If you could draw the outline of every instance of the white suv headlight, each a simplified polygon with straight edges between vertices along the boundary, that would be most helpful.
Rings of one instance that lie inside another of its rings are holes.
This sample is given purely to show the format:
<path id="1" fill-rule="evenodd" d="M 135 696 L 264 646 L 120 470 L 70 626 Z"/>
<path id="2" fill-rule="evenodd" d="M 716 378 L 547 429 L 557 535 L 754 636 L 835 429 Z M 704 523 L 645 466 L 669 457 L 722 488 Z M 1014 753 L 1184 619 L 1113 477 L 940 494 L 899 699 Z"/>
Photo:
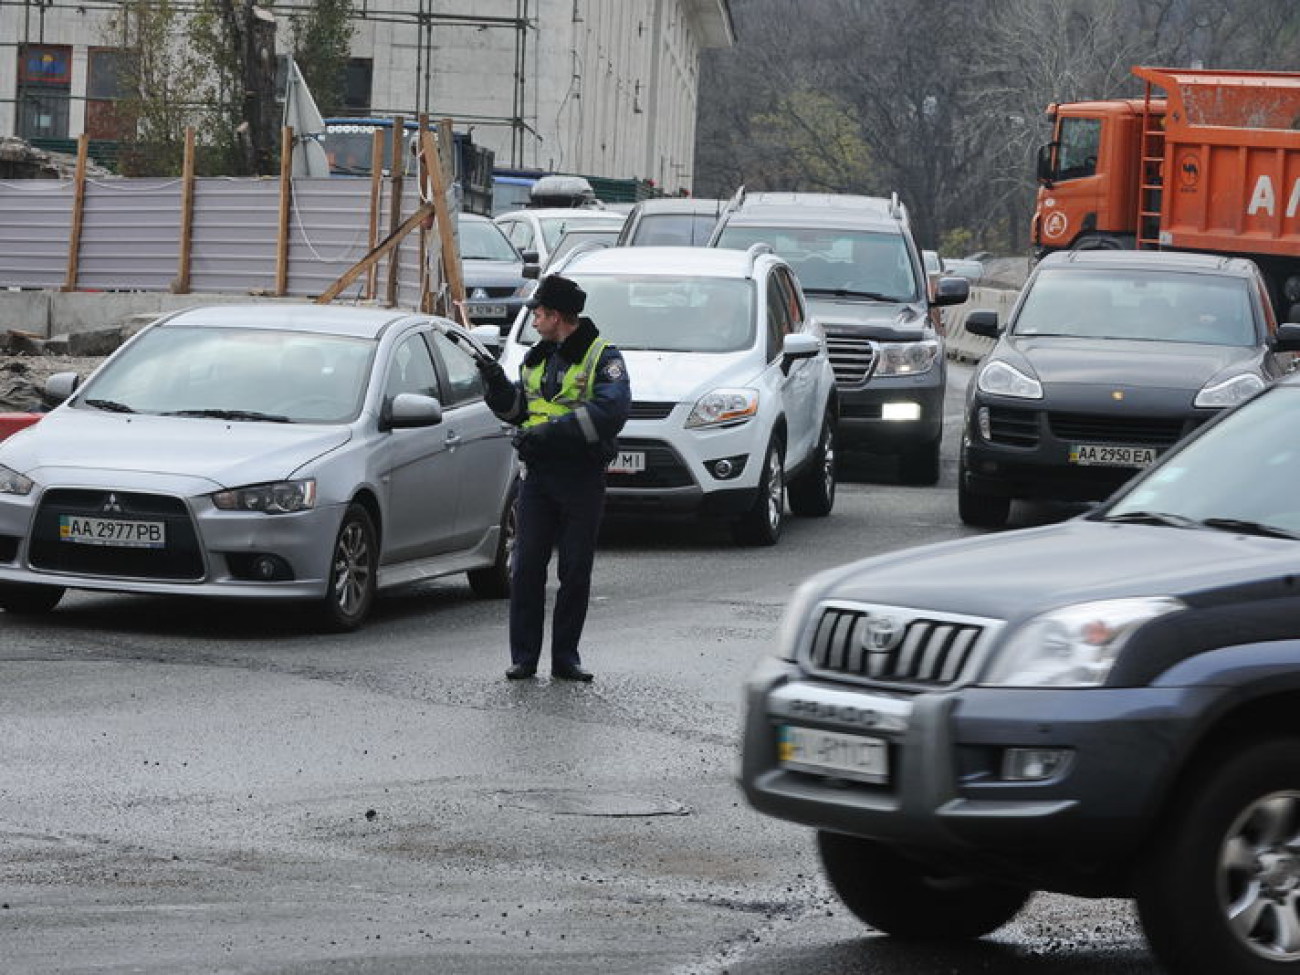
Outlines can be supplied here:
<path id="1" fill-rule="evenodd" d="M 299 480 L 268 483 L 221 491 L 211 495 L 214 505 L 221 510 L 255 511 L 270 514 L 292 513 L 309 509 L 314 507 L 316 496 L 316 483 L 314 479 Z"/>
<path id="2" fill-rule="evenodd" d="M 1213 380 L 1199 391 L 1194 401 L 1194 407 L 1226 408 L 1243 401 L 1264 388 L 1265 384 L 1261 377 L 1253 373 L 1237 374 L 1226 380 Z"/>
<path id="3" fill-rule="evenodd" d="M 995 360 L 984 367 L 978 374 L 977 383 L 979 389 L 987 393 L 1012 397 L 1032 399 L 1041 399 L 1043 395 L 1041 383 L 1035 378 L 1000 360 Z"/>
<path id="4" fill-rule="evenodd" d="M 875 375 L 893 377 L 921 374 L 931 369 L 939 354 L 939 343 L 935 340 L 924 340 L 912 342 L 883 342 L 879 344 L 879 360 L 875 370 Z"/>
<path id="5" fill-rule="evenodd" d="M 1011 634 L 981 682 L 988 686 L 1017 687 L 1095 687 L 1104 683 L 1123 646 L 1132 632 L 1151 619 L 1186 608 L 1184 603 L 1172 597 L 1135 597 L 1077 604 L 1053 610 L 1028 621 Z"/>
<path id="6" fill-rule="evenodd" d="M 758 390 L 743 388 L 720 388 L 711 391 L 696 402 L 684 426 L 691 428 L 718 425 L 736 424 L 746 422 L 757 414 L 759 401 Z"/>

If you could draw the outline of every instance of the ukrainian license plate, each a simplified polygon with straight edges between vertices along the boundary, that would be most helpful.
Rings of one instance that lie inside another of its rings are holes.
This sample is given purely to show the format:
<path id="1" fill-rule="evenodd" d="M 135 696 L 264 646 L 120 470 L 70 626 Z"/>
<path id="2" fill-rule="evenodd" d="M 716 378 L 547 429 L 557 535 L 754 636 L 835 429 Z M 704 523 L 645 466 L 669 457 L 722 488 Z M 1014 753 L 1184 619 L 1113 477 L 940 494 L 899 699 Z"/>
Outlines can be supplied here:
<path id="1" fill-rule="evenodd" d="M 618 455 L 607 467 L 608 473 L 623 474 L 632 474 L 645 471 L 646 467 L 646 456 L 644 452 L 630 451 L 620 451 Z"/>
<path id="2" fill-rule="evenodd" d="M 503 304 L 492 304 L 470 303 L 468 306 L 470 318 L 505 318 L 507 315 L 507 307 Z"/>
<path id="3" fill-rule="evenodd" d="M 164 522 L 108 519 L 61 515 L 59 519 L 59 536 L 61 541 L 91 545 L 138 548 L 165 548 L 165 526 Z"/>
<path id="4" fill-rule="evenodd" d="M 889 758 L 887 742 L 880 739 L 782 724 L 779 728 L 778 759 L 784 768 L 876 783 L 886 783 L 889 777 Z"/>
<path id="5" fill-rule="evenodd" d="M 1128 446 L 1087 445 L 1075 445 L 1070 448 L 1069 459 L 1070 463 L 1082 466 L 1110 466 L 1140 468 L 1150 465 L 1156 459 L 1157 453 L 1156 448 Z"/>

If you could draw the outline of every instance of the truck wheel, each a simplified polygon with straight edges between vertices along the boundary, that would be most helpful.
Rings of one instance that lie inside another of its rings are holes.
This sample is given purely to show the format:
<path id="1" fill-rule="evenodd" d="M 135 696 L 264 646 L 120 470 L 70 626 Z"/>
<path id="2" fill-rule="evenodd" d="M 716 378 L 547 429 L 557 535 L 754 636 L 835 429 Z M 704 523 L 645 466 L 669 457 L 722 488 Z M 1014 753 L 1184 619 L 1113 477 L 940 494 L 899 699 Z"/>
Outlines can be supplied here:
<path id="1" fill-rule="evenodd" d="M 966 525 L 987 528 L 1000 528 L 1004 526 L 1009 516 L 1010 506 L 1010 498 L 981 494 L 970 490 L 966 484 L 964 465 L 958 472 L 958 504 L 960 520 Z"/>
<path id="2" fill-rule="evenodd" d="M 510 594 L 511 561 L 516 541 L 517 521 L 516 501 L 518 486 L 517 479 L 508 492 L 501 520 L 496 559 L 492 566 L 467 571 L 467 575 L 472 591 L 480 598 L 506 599 Z"/>
<path id="3" fill-rule="evenodd" d="M 795 515 L 811 517 L 822 517 L 830 514 L 834 504 L 836 488 L 835 418 L 828 413 L 823 420 L 817 445 L 804 471 L 797 477 L 791 480 L 788 486 L 788 498 L 791 510 Z"/>
<path id="4" fill-rule="evenodd" d="M 0 583 L 0 609 L 15 615 L 43 615 L 53 610 L 65 593 L 65 588 L 60 586 L 20 583 Z"/>
<path id="5" fill-rule="evenodd" d="M 1139 872 L 1137 899 L 1138 915 L 1155 956 L 1167 969 L 1180 975 L 1278 975 L 1300 972 L 1300 738 L 1280 736 L 1233 748 L 1196 764 L 1205 770 L 1181 792 L 1150 856 Z"/>
<path id="6" fill-rule="evenodd" d="M 972 939 L 990 933 L 1012 919 L 1021 910 L 1032 892 L 1027 889 L 930 869 L 877 842 L 819 830 L 817 838 L 820 857 L 830 885 L 853 914 L 868 925 L 894 937 L 933 941 Z"/>
<path id="7" fill-rule="evenodd" d="M 348 508 L 343 518 L 333 549 L 326 593 L 317 605 L 317 618 L 322 629 L 328 632 L 348 632 L 358 628 L 370 611 L 376 594 L 379 553 L 378 539 L 369 513 L 361 504 L 353 503 Z"/>
<path id="8" fill-rule="evenodd" d="M 779 434 L 774 434 L 767 447 L 758 486 L 758 494 L 752 507 L 735 521 L 732 526 L 733 539 L 739 544 L 753 546 L 773 546 L 779 540 L 784 522 L 784 452 Z"/>
<path id="9" fill-rule="evenodd" d="M 938 482 L 940 475 L 940 453 L 941 441 L 937 439 L 918 448 L 899 454 L 898 467 L 900 479 L 906 484 L 928 486 Z"/>

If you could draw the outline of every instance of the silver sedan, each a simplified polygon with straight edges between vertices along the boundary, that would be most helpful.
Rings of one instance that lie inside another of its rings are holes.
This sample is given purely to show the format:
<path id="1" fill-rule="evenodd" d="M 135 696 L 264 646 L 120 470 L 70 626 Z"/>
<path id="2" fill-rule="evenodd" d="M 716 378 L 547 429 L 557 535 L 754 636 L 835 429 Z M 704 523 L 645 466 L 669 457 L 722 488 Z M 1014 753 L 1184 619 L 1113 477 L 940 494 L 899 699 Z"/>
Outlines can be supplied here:
<path id="1" fill-rule="evenodd" d="M 322 628 L 343 632 L 361 625 L 380 588 L 464 571 L 481 597 L 507 596 L 517 467 L 507 434 L 485 404 L 467 333 L 448 320 L 388 310 L 265 303 L 195 308 L 161 319 L 130 340 L 81 386 L 71 373 L 51 378 L 48 393 L 62 403 L 38 423 L 0 443 L 0 607 L 19 614 L 51 611 L 67 588 L 309 601 Z"/>

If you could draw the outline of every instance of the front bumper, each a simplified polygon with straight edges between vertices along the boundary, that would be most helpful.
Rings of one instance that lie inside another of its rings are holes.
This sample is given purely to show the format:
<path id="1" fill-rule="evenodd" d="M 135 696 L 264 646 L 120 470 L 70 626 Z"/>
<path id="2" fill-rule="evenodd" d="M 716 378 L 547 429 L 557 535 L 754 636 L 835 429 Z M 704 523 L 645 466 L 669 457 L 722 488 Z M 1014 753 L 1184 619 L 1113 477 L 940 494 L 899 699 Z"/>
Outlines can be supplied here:
<path id="1" fill-rule="evenodd" d="M 27 497 L 0 496 L 0 582 L 40 584 L 101 591 L 249 598 L 300 599 L 321 597 L 326 591 L 331 553 L 343 510 L 342 505 L 321 505 L 303 512 L 280 515 L 218 510 L 206 494 L 193 494 L 160 485 L 148 486 L 143 480 L 129 488 L 100 486 L 39 488 Z M 108 517 L 163 523 L 166 542 L 161 549 L 87 545 L 60 538 L 60 516 L 99 517 L 110 494 L 121 509 Z M 272 555 L 282 568 L 277 577 L 263 582 L 251 568 L 258 555 Z"/>
<path id="2" fill-rule="evenodd" d="M 839 428 L 841 446 L 858 448 L 877 453 L 900 453 L 939 441 L 942 435 L 945 385 L 945 372 L 937 366 L 922 375 L 905 377 L 872 377 L 864 386 L 837 386 L 840 407 Z M 914 413 L 916 418 L 894 418 L 908 413 Z"/>
<path id="3" fill-rule="evenodd" d="M 1204 706 L 1188 699 L 1208 692 L 1174 688 L 1076 690 L 963 688 L 912 695 L 809 679 L 792 663 L 770 660 L 748 682 L 740 782 L 751 805 L 765 813 L 805 825 L 888 842 L 976 872 L 1066 892 L 1122 892 L 1128 860 L 1142 840 L 1175 759 L 1171 742 L 1190 737 L 1188 716 Z M 883 739 L 887 744 L 891 772 L 886 784 L 874 785 L 783 768 L 778 759 L 779 727 L 785 723 Z M 1063 748 L 1071 756 L 1063 770 L 1041 782 L 1015 782 L 1002 779 L 1001 762 L 1005 748 Z"/>

